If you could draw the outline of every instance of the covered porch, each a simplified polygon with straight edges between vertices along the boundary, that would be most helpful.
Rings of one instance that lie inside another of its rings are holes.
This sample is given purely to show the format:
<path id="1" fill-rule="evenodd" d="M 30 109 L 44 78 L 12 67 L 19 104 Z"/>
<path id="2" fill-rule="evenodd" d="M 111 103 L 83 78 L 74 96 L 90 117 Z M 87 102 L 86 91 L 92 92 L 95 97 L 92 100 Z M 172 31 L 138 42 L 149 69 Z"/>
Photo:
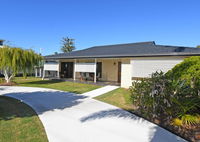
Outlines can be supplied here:
<path id="1" fill-rule="evenodd" d="M 75 81 L 79 81 L 83 82 L 84 81 L 97 83 L 98 82 L 111 82 L 120 83 L 121 81 L 121 61 L 117 59 L 100 59 L 94 58 L 96 59 L 82 59 L 64 60 L 60 60 L 60 78 L 72 79 Z"/>
<path id="2" fill-rule="evenodd" d="M 105 84 L 105 83 L 109 84 L 108 82 L 112 83 L 113 84 L 120 84 L 121 82 L 121 61 L 118 59 L 100 59 L 94 58 L 96 59 L 63 59 L 51 61 L 46 61 L 44 65 L 43 79 L 44 78 L 50 78 L 65 79 L 71 81 L 71 80 L 79 82 L 98 83 L 100 82 Z"/>

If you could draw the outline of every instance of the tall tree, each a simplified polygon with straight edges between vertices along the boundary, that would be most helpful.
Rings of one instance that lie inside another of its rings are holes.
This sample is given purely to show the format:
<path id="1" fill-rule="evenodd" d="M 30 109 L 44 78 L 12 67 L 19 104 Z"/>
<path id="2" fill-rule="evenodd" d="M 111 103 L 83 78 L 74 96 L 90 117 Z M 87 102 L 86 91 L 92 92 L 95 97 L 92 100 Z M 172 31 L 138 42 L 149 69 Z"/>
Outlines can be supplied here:
<path id="1" fill-rule="evenodd" d="M 71 52 L 71 51 L 75 50 L 74 41 L 75 40 L 67 37 L 65 38 L 64 36 L 61 41 L 62 45 L 61 46 L 61 51 L 65 53 Z"/>
<path id="2" fill-rule="evenodd" d="M 2 70 L 6 81 L 8 84 L 11 80 L 17 73 L 22 72 L 23 72 L 23 74 L 26 78 L 27 73 L 33 70 L 34 68 L 34 66 L 36 66 L 42 58 L 41 56 L 37 54 L 32 50 L 24 50 L 20 48 L 14 48 L 16 47 L 11 48 L 10 46 L 4 46 L 4 48 L 0 48 L 0 70 Z"/>
<path id="3" fill-rule="evenodd" d="M 196 48 L 200 48 L 200 45 L 197 45 Z"/>

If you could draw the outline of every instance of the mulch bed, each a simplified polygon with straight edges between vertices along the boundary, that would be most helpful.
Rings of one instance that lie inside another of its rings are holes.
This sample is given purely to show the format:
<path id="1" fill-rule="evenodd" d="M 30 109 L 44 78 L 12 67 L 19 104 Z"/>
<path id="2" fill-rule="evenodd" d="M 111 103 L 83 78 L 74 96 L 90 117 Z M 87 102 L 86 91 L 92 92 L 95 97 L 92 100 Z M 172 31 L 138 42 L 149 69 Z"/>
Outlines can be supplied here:
<path id="1" fill-rule="evenodd" d="M 18 85 L 14 82 L 9 82 L 11 83 L 0 83 L 0 86 L 13 86 Z"/>
<path id="2" fill-rule="evenodd" d="M 157 119 L 152 120 L 154 119 L 147 118 L 143 116 L 137 112 L 131 112 L 134 113 L 136 115 L 137 115 L 155 124 L 156 124 L 161 127 L 179 136 L 188 141 L 195 142 L 200 142 L 200 125 L 194 126 L 189 126 L 191 127 L 186 126 L 182 126 L 180 127 L 171 125 L 170 121 L 161 121 Z"/>

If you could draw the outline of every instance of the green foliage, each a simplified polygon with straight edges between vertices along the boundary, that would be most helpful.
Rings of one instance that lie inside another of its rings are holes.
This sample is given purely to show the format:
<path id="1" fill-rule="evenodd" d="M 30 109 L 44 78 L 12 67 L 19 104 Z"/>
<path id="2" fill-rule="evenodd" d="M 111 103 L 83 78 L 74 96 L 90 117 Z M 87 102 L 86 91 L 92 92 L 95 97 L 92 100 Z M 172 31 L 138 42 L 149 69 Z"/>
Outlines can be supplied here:
<path id="1" fill-rule="evenodd" d="M 177 65 L 171 70 L 165 74 L 163 72 L 159 72 L 153 73 L 151 77 L 140 81 L 133 82 L 133 86 L 131 88 L 133 103 L 138 106 L 138 112 L 144 115 L 149 118 L 154 118 L 172 120 L 172 119 L 179 124 L 188 125 L 196 124 L 196 123 L 200 124 L 200 121 L 197 121 L 196 114 L 199 114 L 200 106 L 200 65 L 200 57 L 189 57 L 191 58 L 186 58 L 183 62 Z M 176 119 L 182 120 L 180 121 Z"/>
<path id="2" fill-rule="evenodd" d="M 184 61 L 177 65 L 171 70 L 166 74 L 169 77 L 174 80 L 184 80 L 193 87 L 199 90 L 200 88 L 200 56 L 195 56 L 188 58 L 184 59 Z"/>
<path id="3" fill-rule="evenodd" d="M 42 58 L 41 56 L 37 54 L 32 50 L 24 50 L 20 48 L 11 48 L 10 46 L 6 46 L 2 48 L 0 48 L 0 69 L 4 71 L 5 80 L 8 82 L 9 82 L 11 78 L 17 74 L 19 72 L 23 72 L 24 76 L 26 77 L 27 72 L 28 72 L 32 71 L 35 65 L 37 65 Z"/>
<path id="4" fill-rule="evenodd" d="M 184 115 L 179 118 L 174 118 L 172 121 L 172 125 L 179 126 L 187 125 L 185 126 L 199 125 L 200 123 L 200 115 L 191 115 L 185 114 L 187 115 Z"/>
<path id="5" fill-rule="evenodd" d="M 187 115 L 183 115 L 181 118 L 181 119 L 183 123 L 183 124 L 188 125 L 196 125 L 200 124 L 200 116 L 198 115 L 191 115 L 185 114 Z"/>
<path id="6" fill-rule="evenodd" d="M 66 38 L 62 38 L 61 43 L 62 41 L 61 51 L 65 53 L 71 52 L 71 51 L 75 50 L 74 41 L 75 40 L 67 37 Z"/>

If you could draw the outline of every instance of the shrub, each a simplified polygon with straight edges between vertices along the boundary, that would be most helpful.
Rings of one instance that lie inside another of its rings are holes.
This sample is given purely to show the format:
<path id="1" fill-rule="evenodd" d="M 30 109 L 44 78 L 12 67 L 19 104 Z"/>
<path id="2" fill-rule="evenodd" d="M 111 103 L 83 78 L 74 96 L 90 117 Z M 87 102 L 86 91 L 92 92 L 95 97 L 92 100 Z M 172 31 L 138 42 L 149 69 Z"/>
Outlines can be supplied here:
<path id="1" fill-rule="evenodd" d="M 140 81 L 133 82 L 133 84 L 131 88 L 130 89 L 132 93 L 132 96 L 133 102 L 138 108 L 139 113 L 143 114 L 144 115 L 149 118 L 158 118 L 162 117 L 165 113 L 169 112 L 169 107 L 170 109 L 171 105 L 170 95 L 167 94 L 173 94 L 170 92 L 172 92 L 169 88 L 170 85 L 171 87 L 171 82 L 165 76 L 163 72 L 157 72 L 152 74 L 151 78 L 145 79 L 144 79 Z"/>
<path id="2" fill-rule="evenodd" d="M 197 90 L 200 90 L 200 56 L 195 56 L 188 58 L 184 59 L 184 61 L 179 64 L 176 65 L 176 66 L 166 73 L 167 76 L 173 80 L 185 80 L 186 82 L 187 83 L 191 85 L 191 87 L 192 87 Z"/>
<path id="3" fill-rule="evenodd" d="M 200 57 L 193 57 L 185 59 L 182 63 L 177 65 L 171 70 L 165 74 L 162 72 L 156 72 L 152 74 L 150 78 L 144 79 L 140 81 L 133 82 L 133 84 L 130 89 L 132 93 L 132 97 L 134 105 L 136 105 L 138 109 L 136 110 L 141 114 L 150 119 L 155 118 L 166 121 L 169 120 L 174 122 L 178 122 L 178 124 L 190 125 L 194 124 L 200 124 L 199 119 L 196 119 L 199 113 L 200 108 L 199 103 L 200 105 Z"/>

